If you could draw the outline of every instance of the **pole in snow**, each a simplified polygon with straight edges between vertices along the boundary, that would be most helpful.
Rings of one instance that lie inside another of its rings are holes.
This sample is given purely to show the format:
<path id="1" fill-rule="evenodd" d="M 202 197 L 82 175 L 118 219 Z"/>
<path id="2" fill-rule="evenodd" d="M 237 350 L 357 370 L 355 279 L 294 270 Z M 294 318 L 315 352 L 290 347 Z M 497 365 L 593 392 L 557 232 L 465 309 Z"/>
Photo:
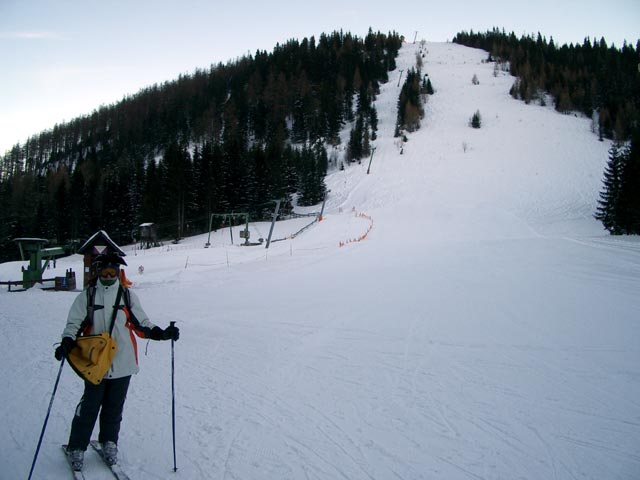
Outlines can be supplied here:
<path id="1" fill-rule="evenodd" d="M 376 149 L 376 147 L 372 147 L 371 155 L 370 160 L 367 171 L 367 174 L 370 174 L 370 169 L 374 153 Z"/>
<path id="2" fill-rule="evenodd" d="M 276 220 L 277 219 L 281 201 L 280 199 L 276 201 L 276 206 L 273 214 L 272 215 L 272 221 L 270 229 L 265 248 L 268 249 L 270 244 L 272 235 L 274 228 Z"/>
<path id="3" fill-rule="evenodd" d="M 318 221 L 322 221 L 323 219 L 323 215 L 326 203 L 327 195 L 332 191 L 329 189 L 328 188 L 325 192 L 323 201 L 320 214 L 318 218 Z"/>
<path id="4" fill-rule="evenodd" d="M 209 228 L 208 239 L 205 245 L 205 248 L 207 248 L 211 245 L 210 240 L 211 236 L 212 224 L 213 214 L 210 215 L 209 224 Z"/>
<path id="5" fill-rule="evenodd" d="M 171 376 L 172 398 L 172 425 L 173 447 L 173 458 L 174 464 L 173 471 L 177 473 L 176 456 L 176 443 L 175 414 L 175 389 L 174 378 L 175 374 L 174 347 L 175 341 L 172 337 L 171 342 Z M 170 324 L 171 326 L 175 326 L 176 321 L 171 321 Z"/>
<path id="6" fill-rule="evenodd" d="M 55 383 L 45 419 L 37 446 L 35 454 L 33 460 L 28 478 L 28 480 L 31 480 L 41 445 L 48 421 L 59 382 L 61 375 L 62 370 L 65 362 L 65 358 L 62 358 Z"/>

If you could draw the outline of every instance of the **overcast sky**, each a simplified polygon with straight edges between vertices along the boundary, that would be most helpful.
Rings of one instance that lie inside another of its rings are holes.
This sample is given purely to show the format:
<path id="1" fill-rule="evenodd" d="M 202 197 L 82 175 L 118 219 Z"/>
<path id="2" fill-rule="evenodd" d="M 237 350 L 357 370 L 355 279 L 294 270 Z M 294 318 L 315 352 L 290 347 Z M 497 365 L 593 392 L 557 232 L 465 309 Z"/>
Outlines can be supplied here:
<path id="1" fill-rule="evenodd" d="M 417 31 L 417 40 L 446 41 L 462 30 L 484 31 L 496 26 L 518 34 L 539 32 L 547 38 L 553 37 L 556 43 L 582 43 L 585 37 L 603 38 L 621 48 L 624 39 L 635 45 L 640 36 L 640 0 L 557 0 L 517 1 L 406 0 L 402 1 L 322 0 L 315 2 L 284 0 L 233 0 L 224 2 L 211 0 L 0 0 L 0 155 L 16 143 L 56 124 L 90 112 L 101 105 L 115 102 L 145 86 L 176 78 L 181 73 L 191 73 L 197 68 L 207 68 L 210 64 L 227 61 L 258 49 L 271 51 L 276 43 L 292 38 L 300 39 L 342 29 L 364 37 L 369 27 L 384 32 L 395 30 L 412 42 Z"/>

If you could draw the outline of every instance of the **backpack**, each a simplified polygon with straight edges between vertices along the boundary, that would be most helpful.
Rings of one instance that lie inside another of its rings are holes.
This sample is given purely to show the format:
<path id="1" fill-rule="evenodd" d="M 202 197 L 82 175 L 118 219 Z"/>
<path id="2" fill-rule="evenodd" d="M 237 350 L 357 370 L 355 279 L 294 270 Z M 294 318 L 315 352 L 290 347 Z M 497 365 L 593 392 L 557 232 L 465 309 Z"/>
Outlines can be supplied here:
<path id="1" fill-rule="evenodd" d="M 83 379 L 95 385 L 99 385 L 110 368 L 118 348 L 114 339 L 108 333 L 104 332 L 98 335 L 92 335 L 77 337 L 75 346 L 69 353 L 67 357 L 68 362 L 74 371 Z"/>

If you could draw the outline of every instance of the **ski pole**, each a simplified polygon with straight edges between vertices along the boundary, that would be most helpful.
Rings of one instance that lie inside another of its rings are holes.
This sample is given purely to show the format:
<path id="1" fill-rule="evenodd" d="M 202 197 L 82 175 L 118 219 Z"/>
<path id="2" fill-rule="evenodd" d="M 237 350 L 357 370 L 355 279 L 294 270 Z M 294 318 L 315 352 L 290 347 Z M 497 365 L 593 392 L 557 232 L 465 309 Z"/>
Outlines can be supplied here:
<path id="1" fill-rule="evenodd" d="M 173 448 L 174 473 L 177 472 L 176 457 L 176 441 L 175 418 L 175 387 L 174 383 L 175 369 L 175 360 L 174 347 L 175 341 L 172 336 L 171 343 L 171 376 L 172 398 L 172 426 Z M 171 326 L 175 326 L 176 321 L 171 321 L 170 324 Z"/>
<path id="2" fill-rule="evenodd" d="M 52 406 L 59 382 L 61 374 L 65 360 L 63 356 L 54 386 L 47 412 L 42 429 L 33 460 L 30 471 L 29 475 L 28 480 L 31 480 L 39 452 L 46 428 L 52 407 Z"/>

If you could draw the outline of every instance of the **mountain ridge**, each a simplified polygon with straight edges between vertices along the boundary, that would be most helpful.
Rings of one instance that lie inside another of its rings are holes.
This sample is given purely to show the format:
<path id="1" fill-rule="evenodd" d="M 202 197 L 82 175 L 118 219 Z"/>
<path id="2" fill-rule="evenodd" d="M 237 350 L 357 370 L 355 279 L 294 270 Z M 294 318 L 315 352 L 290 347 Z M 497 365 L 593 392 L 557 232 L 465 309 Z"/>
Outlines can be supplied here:
<path id="1" fill-rule="evenodd" d="M 163 327 L 176 320 L 182 334 L 175 346 L 177 476 L 192 479 L 420 479 L 571 478 L 625 480 L 639 472 L 640 406 L 640 330 L 637 293 L 640 288 L 640 244 L 635 236 L 609 236 L 590 214 L 605 146 L 589 130 L 588 121 L 514 100 L 504 88 L 509 78 L 493 79 L 481 51 L 448 44 L 429 44 L 424 69 L 432 78 L 435 94 L 426 102 L 422 129 L 409 134 L 402 154 L 393 133 L 398 89 L 392 75 L 379 94 L 380 131 L 369 175 L 367 162 L 355 163 L 327 175 L 328 195 L 324 218 L 293 239 L 289 237 L 311 219 L 277 221 L 272 246 L 239 247 L 227 226 L 212 233 L 209 249 L 207 234 L 184 238 L 180 243 L 143 250 L 126 244 L 127 275 L 152 322 Z M 0 292 L 0 328 L 4 333 L 5 388 L 0 389 L 0 420 L 7 433 L 0 438 L 0 458 L 8 478 L 20 478 L 27 472 L 58 367 L 52 355 L 76 292 L 46 292 L 35 288 L 25 293 Z M 150 480 L 172 475 L 170 365 L 173 357 L 169 342 L 149 342 L 140 358 L 141 372 L 131 382 L 119 442 L 120 462 L 133 479 Z M 73 371 L 64 369 L 35 472 L 52 480 L 69 478 L 68 467 L 59 447 L 65 440 L 83 386 Z M 83 268 L 81 256 L 59 258 L 52 275 Z M 414 65 L 416 46 L 404 45 L 394 75 Z M 0 278 L 13 278 L 20 270 L 21 262 L 0 263 Z M 268 232 L 269 222 L 250 223 L 251 239 Z M 478 131 L 467 124 L 478 108 L 486 119 Z M 98 480 L 111 476 L 89 460 L 86 466 Z M 566 178 L 580 168 L 579 181 L 570 186 Z M 232 229 L 236 240 L 244 225 Z M 475 72 L 481 84 L 471 84 Z"/>

